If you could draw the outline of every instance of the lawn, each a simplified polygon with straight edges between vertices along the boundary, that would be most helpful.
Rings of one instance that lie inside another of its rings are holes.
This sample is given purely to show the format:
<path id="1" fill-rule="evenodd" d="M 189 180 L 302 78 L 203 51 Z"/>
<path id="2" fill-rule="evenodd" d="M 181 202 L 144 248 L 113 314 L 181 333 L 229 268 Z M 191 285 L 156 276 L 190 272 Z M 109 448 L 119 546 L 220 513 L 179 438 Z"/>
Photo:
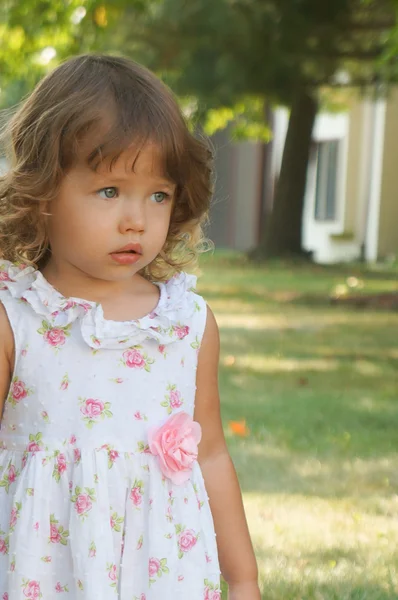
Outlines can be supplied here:
<path id="1" fill-rule="evenodd" d="M 393 269 L 366 270 L 363 266 L 325 267 L 276 263 L 255 267 L 238 253 L 204 257 L 198 288 L 213 309 L 220 325 L 222 346 L 220 373 L 223 417 L 230 450 L 241 482 L 248 519 L 259 563 L 263 598 L 269 600 L 398 600 L 398 312 L 374 308 L 358 309 L 331 303 L 330 295 L 351 292 L 363 294 L 398 291 L 398 271 Z M 245 419 L 251 434 L 243 438 L 231 432 L 229 422 Z"/>

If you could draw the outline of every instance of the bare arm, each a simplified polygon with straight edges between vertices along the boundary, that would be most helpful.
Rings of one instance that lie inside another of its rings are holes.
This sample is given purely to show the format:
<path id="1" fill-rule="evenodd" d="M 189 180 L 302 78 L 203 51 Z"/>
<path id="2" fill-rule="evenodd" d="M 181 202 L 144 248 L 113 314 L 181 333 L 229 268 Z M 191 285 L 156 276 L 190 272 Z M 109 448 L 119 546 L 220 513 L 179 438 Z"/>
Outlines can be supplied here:
<path id="1" fill-rule="evenodd" d="M 198 458 L 203 474 L 215 525 L 221 571 L 229 586 L 230 599 L 254 600 L 261 599 L 257 583 L 258 577 L 257 566 L 245 516 L 240 489 L 234 466 L 228 452 L 222 428 L 218 385 L 219 341 L 218 328 L 213 313 L 208 308 L 208 317 L 198 361 L 195 419 L 202 425 L 202 439 L 199 445 L 199 454 Z"/>
<path id="2" fill-rule="evenodd" d="M 12 331 L 3 305 L 0 302 L 0 423 L 2 415 L 5 399 L 10 385 L 11 375 L 13 369 L 14 353 L 14 343 Z"/>

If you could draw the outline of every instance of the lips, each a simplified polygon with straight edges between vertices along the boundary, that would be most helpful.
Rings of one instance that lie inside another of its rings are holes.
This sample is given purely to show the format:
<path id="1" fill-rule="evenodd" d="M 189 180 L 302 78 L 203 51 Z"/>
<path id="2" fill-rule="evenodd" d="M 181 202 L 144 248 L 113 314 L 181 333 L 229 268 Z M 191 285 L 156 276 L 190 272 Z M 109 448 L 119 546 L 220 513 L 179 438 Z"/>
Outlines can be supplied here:
<path id="1" fill-rule="evenodd" d="M 142 253 L 142 248 L 140 244 L 130 243 L 125 246 L 109 254 L 114 261 L 121 265 L 131 265 L 139 261 L 141 257 Z"/>
<path id="2" fill-rule="evenodd" d="M 137 254 L 142 255 L 142 248 L 140 244 L 136 243 L 130 243 L 125 246 L 111 253 L 112 255 L 117 254 L 127 254 L 125 253 L 132 254 Z"/>

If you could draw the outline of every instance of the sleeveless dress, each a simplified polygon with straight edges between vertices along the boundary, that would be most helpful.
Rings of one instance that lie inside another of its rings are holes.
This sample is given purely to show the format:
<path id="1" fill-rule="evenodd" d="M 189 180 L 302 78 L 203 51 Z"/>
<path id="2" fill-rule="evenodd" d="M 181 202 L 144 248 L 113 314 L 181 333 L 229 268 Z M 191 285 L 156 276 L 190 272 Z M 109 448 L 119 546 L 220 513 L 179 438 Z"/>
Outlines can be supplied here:
<path id="1" fill-rule="evenodd" d="M 196 278 L 181 272 L 167 283 L 159 283 L 160 297 L 156 310 L 141 319 L 124 322 L 106 320 L 100 305 L 77 298 L 65 298 L 50 285 L 38 270 L 0 260 L 0 300 L 5 308 L 15 337 L 15 368 L 2 419 L 0 433 L 0 600 L 53 600 L 58 593 L 67 600 L 220 600 L 220 574 L 213 521 L 201 471 L 195 458 L 184 467 L 184 453 L 168 457 L 167 443 L 191 445 L 194 409 L 197 359 L 206 321 L 206 303 L 193 290 Z M 183 422 L 187 433 L 174 429 L 174 442 L 161 433 L 172 422 Z M 175 473 L 166 468 L 176 459 Z"/>

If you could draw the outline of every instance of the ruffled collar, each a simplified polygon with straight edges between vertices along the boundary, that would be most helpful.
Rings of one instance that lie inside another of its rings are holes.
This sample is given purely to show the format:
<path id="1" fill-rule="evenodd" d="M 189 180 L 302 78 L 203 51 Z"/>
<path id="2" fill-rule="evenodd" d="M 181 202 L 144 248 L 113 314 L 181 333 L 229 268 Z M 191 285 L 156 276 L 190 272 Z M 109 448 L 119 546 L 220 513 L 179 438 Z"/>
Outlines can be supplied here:
<path id="1" fill-rule="evenodd" d="M 73 322 L 79 321 L 83 338 L 87 344 L 93 348 L 124 349 L 141 343 L 146 339 L 154 339 L 160 344 L 165 345 L 184 338 L 190 332 L 185 322 L 189 321 L 196 309 L 194 289 L 196 284 L 196 277 L 182 272 L 176 275 L 166 283 L 156 283 L 160 291 L 159 303 L 151 313 L 139 319 L 128 321 L 114 321 L 105 319 L 101 305 L 75 297 L 67 298 L 61 295 L 44 277 L 41 272 L 33 268 L 0 260 L 0 290 L 7 290 L 12 297 L 27 302 L 32 308 L 52 329 L 67 330 Z"/>

